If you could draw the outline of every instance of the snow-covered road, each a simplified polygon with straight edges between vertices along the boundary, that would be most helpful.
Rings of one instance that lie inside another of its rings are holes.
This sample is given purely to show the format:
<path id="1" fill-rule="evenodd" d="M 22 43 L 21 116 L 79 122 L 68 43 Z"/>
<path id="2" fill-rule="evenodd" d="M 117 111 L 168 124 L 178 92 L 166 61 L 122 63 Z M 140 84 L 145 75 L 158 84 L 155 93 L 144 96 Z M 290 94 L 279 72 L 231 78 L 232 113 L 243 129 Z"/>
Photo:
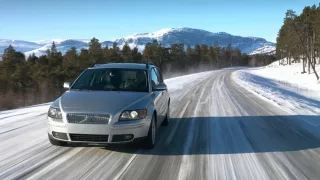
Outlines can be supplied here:
<path id="1" fill-rule="evenodd" d="M 292 114 L 261 98 L 234 82 L 231 76 L 235 69 L 226 69 L 170 79 L 166 81 L 169 86 L 172 100 L 171 109 L 171 124 L 167 127 L 161 127 L 158 132 L 157 137 L 158 142 L 155 148 L 151 150 L 140 149 L 135 147 L 59 147 L 51 146 L 47 138 L 45 123 L 48 105 L 20 109 L 0 112 L 0 179 L 128 179 L 132 180 L 149 179 L 189 179 L 193 180 L 198 179 L 242 179 L 246 180 L 277 179 L 320 179 L 320 138 L 315 130 L 320 130 L 319 116 L 314 115 Z"/>

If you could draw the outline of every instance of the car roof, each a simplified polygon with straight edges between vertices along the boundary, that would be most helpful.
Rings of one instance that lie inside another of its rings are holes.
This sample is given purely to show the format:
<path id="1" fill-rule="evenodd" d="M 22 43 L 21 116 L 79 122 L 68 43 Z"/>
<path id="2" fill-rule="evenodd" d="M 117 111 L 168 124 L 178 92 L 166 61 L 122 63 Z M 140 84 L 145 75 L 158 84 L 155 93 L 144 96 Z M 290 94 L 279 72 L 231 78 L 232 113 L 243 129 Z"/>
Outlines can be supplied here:
<path id="1" fill-rule="evenodd" d="M 149 68 L 147 68 L 147 64 L 131 63 L 109 63 L 105 64 L 96 64 L 88 69 L 93 69 L 110 68 L 117 68 L 134 69 L 142 69 L 146 70 Z M 156 67 L 153 65 L 149 64 L 148 66 L 151 67 Z"/>

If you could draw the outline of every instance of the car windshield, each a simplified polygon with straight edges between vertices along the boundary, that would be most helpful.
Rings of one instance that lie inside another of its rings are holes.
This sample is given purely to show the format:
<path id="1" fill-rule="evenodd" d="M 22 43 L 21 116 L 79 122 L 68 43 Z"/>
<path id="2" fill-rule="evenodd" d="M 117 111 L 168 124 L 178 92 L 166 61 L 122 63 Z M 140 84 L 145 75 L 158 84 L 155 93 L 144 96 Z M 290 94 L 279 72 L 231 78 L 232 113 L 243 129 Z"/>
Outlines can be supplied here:
<path id="1" fill-rule="evenodd" d="M 109 91 L 129 91 L 144 92 L 148 92 L 147 70 L 137 69 L 129 69 L 107 68 L 103 68 L 99 69 L 89 69 L 82 73 L 80 77 L 74 83 L 71 88 L 71 90 L 88 90 Z"/>

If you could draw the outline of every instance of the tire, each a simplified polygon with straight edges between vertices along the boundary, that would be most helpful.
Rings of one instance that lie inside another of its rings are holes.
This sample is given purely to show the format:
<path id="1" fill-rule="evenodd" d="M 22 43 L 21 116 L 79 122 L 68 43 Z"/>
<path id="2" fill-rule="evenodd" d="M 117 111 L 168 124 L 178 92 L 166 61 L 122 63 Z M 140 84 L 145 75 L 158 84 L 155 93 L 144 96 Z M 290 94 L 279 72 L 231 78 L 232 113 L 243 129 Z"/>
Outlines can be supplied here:
<path id="1" fill-rule="evenodd" d="M 162 123 L 163 126 L 168 126 L 170 122 L 170 101 L 168 104 L 168 108 L 166 116 Z"/>
<path id="2" fill-rule="evenodd" d="M 67 142 L 60 141 L 56 140 L 49 134 L 48 133 L 48 137 L 51 144 L 55 146 L 67 146 Z"/>
<path id="3" fill-rule="evenodd" d="M 155 141 L 156 135 L 156 131 L 155 116 L 153 115 L 150 126 L 148 133 L 148 135 L 145 140 L 145 143 L 144 144 L 147 149 L 151 149 L 154 148 L 156 140 Z"/>

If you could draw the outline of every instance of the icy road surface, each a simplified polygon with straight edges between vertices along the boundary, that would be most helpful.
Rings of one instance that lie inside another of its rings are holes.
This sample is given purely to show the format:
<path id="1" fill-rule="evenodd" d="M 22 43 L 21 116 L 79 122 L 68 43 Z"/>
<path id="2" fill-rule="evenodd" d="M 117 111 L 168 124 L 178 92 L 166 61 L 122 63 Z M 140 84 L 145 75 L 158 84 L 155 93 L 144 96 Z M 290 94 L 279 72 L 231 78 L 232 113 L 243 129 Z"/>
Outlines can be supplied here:
<path id="1" fill-rule="evenodd" d="M 0 112 L 0 179 L 126 179 L 131 180 L 150 179 L 154 180 L 159 179 L 167 180 L 174 179 L 210 179 L 227 180 L 238 179 L 251 180 L 273 179 L 320 179 L 320 139 L 319 135 L 320 127 L 320 116 L 291 114 L 246 90 L 231 79 L 232 74 L 235 70 L 229 69 L 196 74 L 167 80 L 170 90 L 172 100 L 171 109 L 171 124 L 167 127 L 162 127 L 158 130 L 156 147 L 151 150 L 140 149 L 135 147 L 57 147 L 50 145 L 47 137 L 45 124 L 48 105 L 44 105 Z"/>

